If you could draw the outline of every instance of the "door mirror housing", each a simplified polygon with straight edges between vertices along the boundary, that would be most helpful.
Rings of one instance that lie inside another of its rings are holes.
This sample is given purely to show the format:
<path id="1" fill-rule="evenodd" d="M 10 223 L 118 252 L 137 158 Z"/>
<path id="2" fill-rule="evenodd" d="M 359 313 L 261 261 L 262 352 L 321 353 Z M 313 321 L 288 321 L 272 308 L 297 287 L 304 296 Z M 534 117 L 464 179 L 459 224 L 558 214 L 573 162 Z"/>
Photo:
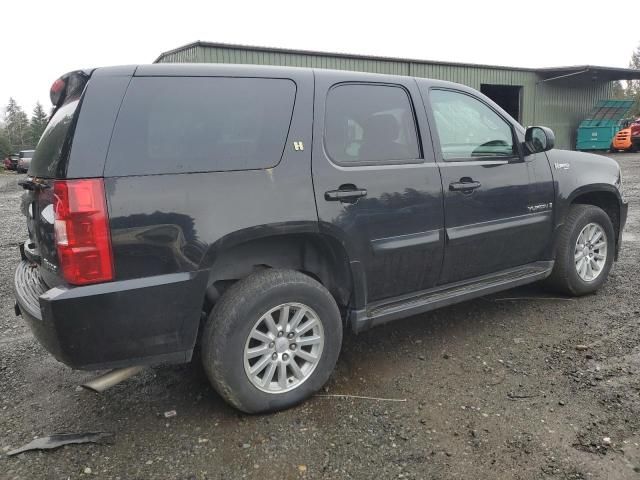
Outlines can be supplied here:
<path id="1" fill-rule="evenodd" d="M 524 146 L 525 154 L 526 155 L 548 151 L 555 147 L 555 137 L 554 133 L 550 128 L 541 126 L 533 126 L 526 129 Z"/>

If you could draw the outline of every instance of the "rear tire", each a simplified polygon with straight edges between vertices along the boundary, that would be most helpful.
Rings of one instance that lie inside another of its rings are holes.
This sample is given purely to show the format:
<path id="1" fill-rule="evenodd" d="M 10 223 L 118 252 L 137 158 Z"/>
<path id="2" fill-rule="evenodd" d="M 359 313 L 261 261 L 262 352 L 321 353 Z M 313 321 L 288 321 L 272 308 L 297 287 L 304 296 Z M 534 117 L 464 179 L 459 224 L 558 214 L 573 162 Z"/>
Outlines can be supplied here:
<path id="1" fill-rule="evenodd" d="M 595 292 L 605 283 L 613 262 L 615 247 L 615 232 L 609 216 L 600 208 L 592 205 L 575 204 L 571 206 L 568 212 L 565 223 L 561 228 L 557 244 L 555 264 L 551 275 L 545 281 L 545 285 L 556 291 L 573 296 L 580 296 Z"/>
<path id="2" fill-rule="evenodd" d="M 234 407 L 247 413 L 271 412 L 288 408 L 308 398 L 326 383 L 335 366 L 342 343 L 342 322 L 338 307 L 333 297 L 319 282 L 297 271 L 268 269 L 249 276 L 230 287 L 214 307 L 205 326 L 202 339 L 202 361 L 209 380 L 220 395 Z"/>

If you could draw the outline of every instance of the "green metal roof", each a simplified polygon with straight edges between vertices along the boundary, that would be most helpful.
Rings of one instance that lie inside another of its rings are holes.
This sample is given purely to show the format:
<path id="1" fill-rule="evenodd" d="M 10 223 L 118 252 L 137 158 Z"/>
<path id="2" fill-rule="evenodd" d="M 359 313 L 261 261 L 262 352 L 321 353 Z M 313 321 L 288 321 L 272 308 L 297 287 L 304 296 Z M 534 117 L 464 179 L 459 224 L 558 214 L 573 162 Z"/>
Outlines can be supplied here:
<path id="1" fill-rule="evenodd" d="M 632 100 L 600 100 L 586 118 L 580 123 L 580 127 L 594 127 L 617 126 L 621 120 L 625 118 L 635 102 Z"/>
<path id="2" fill-rule="evenodd" d="M 219 48 L 249 52 L 260 52 L 274 54 L 282 54 L 312 56 L 329 56 L 335 58 L 389 62 L 402 62 L 420 65 L 447 66 L 484 69 L 505 70 L 536 73 L 547 81 L 570 76 L 588 76 L 592 79 L 608 81 L 617 80 L 629 80 L 640 79 L 640 70 L 624 68 L 588 65 L 544 68 L 533 68 L 467 63 L 462 63 L 393 57 L 329 52 L 295 49 L 278 48 L 209 42 L 199 40 L 162 53 L 157 57 L 154 63 L 158 63 L 177 54 L 196 47 L 213 48 Z"/>

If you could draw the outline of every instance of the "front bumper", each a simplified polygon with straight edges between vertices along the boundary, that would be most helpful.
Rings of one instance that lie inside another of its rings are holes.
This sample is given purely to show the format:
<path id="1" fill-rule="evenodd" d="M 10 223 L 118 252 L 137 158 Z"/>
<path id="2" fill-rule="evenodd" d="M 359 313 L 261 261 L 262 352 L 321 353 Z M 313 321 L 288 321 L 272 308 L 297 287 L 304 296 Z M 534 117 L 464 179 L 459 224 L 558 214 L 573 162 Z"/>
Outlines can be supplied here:
<path id="1" fill-rule="evenodd" d="M 617 260 L 621 249 L 623 232 L 626 222 L 628 214 L 628 202 L 623 200 L 620 204 L 620 222 L 617 241 L 616 243 L 615 256 L 615 260 Z"/>
<path id="2" fill-rule="evenodd" d="M 182 363 L 190 361 L 199 326 L 206 282 L 208 274 L 204 271 L 171 274 L 78 287 L 57 287 L 49 289 L 41 279 L 37 266 L 24 259 L 16 270 L 14 280 L 16 313 L 22 315 L 37 339 L 55 358 L 73 368 L 91 370 L 161 363 Z"/>

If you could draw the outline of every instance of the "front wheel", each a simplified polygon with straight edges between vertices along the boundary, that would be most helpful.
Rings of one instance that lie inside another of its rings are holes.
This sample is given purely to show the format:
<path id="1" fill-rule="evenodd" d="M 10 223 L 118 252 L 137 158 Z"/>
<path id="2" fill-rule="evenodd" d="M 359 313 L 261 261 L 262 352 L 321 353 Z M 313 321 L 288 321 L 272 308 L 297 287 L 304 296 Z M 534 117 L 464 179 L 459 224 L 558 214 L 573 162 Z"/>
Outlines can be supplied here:
<path id="1" fill-rule="evenodd" d="M 601 208 L 591 205 L 584 205 L 578 204 L 570 207 L 565 223 L 561 228 L 557 245 L 555 264 L 551 276 L 546 280 L 546 284 L 555 290 L 567 294 L 577 296 L 588 294 L 594 292 L 600 288 L 606 280 L 612 265 L 615 249 L 615 235 L 612 223 L 608 215 Z"/>
<path id="2" fill-rule="evenodd" d="M 211 312 L 203 333 L 202 344 L 202 358 L 205 370 L 214 388 L 228 403 L 248 414 L 281 410 L 297 404 L 312 395 L 326 383 L 336 363 L 342 343 L 342 324 L 339 310 L 331 294 L 317 281 L 299 272 L 287 270 L 268 269 L 254 274 L 233 285 L 222 297 Z"/>

